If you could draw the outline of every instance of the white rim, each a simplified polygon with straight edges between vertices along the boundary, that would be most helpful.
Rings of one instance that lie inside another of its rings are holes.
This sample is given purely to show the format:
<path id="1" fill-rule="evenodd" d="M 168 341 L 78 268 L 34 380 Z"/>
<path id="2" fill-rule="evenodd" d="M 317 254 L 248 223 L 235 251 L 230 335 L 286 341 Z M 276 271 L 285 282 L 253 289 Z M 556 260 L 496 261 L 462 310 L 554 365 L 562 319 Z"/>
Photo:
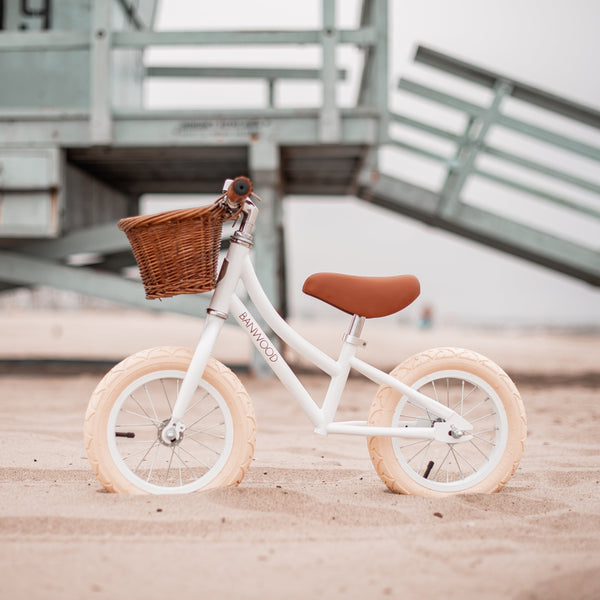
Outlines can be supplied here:
<path id="1" fill-rule="evenodd" d="M 499 396 L 487 382 L 475 375 L 461 370 L 445 370 L 428 374 L 414 383 L 412 387 L 418 390 L 427 387 L 426 393 L 438 401 L 448 405 L 472 423 L 474 427 L 472 440 L 454 444 L 435 441 L 421 440 L 416 441 L 397 438 L 392 439 L 394 452 L 403 470 L 418 484 L 432 490 L 444 492 L 456 492 L 468 489 L 484 480 L 498 464 L 506 447 L 508 435 L 508 423 L 505 409 Z M 407 404 L 414 409 L 414 404 L 407 397 L 402 396 L 397 405 L 392 418 L 392 425 L 405 418 Z M 462 382 L 458 401 L 456 395 L 450 398 L 450 381 Z M 432 417 L 425 411 L 420 409 L 423 418 Z M 427 460 L 428 453 L 435 456 L 437 461 Z M 455 470 L 450 480 L 449 466 L 451 465 Z M 474 393 L 478 393 L 471 402 L 467 402 Z M 445 471 L 447 481 L 439 481 L 444 475 Z M 489 429 L 492 422 L 494 431 Z M 470 451 L 469 457 L 463 456 Z M 443 384 L 436 387 L 436 382 Z"/>
<path id="2" fill-rule="evenodd" d="M 129 457 L 123 457 L 116 441 L 116 434 L 117 420 L 124 404 L 131 394 L 142 388 L 149 383 L 161 380 L 183 380 L 186 371 L 174 370 L 165 370 L 153 372 L 138 378 L 123 390 L 115 402 L 109 416 L 107 427 L 107 440 L 111 456 L 115 465 L 126 479 L 140 489 L 153 494 L 171 494 L 188 493 L 206 486 L 217 476 L 229 458 L 233 445 L 233 420 L 227 404 L 218 390 L 202 379 L 198 387 L 206 392 L 218 406 L 224 421 L 224 437 L 223 446 L 218 459 L 201 477 L 187 484 L 175 486 L 157 485 L 144 480 L 131 470 L 125 462 Z M 152 446 L 147 450 L 150 452 Z"/>

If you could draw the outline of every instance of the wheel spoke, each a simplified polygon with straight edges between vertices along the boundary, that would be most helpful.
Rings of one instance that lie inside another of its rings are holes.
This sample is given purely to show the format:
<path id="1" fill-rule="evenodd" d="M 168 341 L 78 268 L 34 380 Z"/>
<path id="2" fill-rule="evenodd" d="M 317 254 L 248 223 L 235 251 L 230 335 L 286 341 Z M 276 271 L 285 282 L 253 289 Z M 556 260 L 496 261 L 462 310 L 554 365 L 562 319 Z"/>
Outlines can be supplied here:
<path id="1" fill-rule="evenodd" d="M 224 422 L 213 425 L 214 426 L 201 430 L 192 429 L 188 428 L 186 430 L 186 439 L 193 439 L 197 435 L 203 434 L 214 438 L 221 439 L 225 439 L 225 435 L 212 433 L 212 432 L 208 430 L 220 425 L 224 425 Z M 189 435 L 189 432 L 192 432 L 193 435 Z"/>
<path id="2" fill-rule="evenodd" d="M 175 451 L 176 446 L 173 446 L 171 450 L 171 455 L 169 461 L 165 478 L 163 484 L 164 488 L 167 484 L 168 479 Z"/>
<path id="3" fill-rule="evenodd" d="M 145 409 L 140 403 L 134 395 L 132 392 L 129 396 L 146 416 L 148 419 L 153 420 L 152 418 Z M 158 419 L 155 420 L 158 421 Z"/>
<path id="4" fill-rule="evenodd" d="M 493 427 L 493 428 L 478 431 L 476 435 L 477 437 L 482 435 L 483 434 L 495 432 L 499 429 L 497 427 Z M 471 434 L 474 435 L 476 434 Z"/>
<path id="5" fill-rule="evenodd" d="M 169 408 L 169 414 L 173 413 L 172 412 L 172 406 L 165 385 L 163 377 L 162 379 L 161 377 L 160 381 L 166 401 Z M 180 380 L 177 380 L 177 387 L 178 385 L 178 381 Z"/>
<path id="6" fill-rule="evenodd" d="M 179 452 L 176 452 L 176 455 L 181 464 L 187 469 L 187 470 L 196 482 L 198 479 L 193 471 L 181 457 Z"/>
<path id="7" fill-rule="evenodd" d="M 205 448 L 209 450 L 219 456 L 221 452 L 198 440 L 192 437 L 188 437 L 190 438 L 186 438 Z"/>
<path id="8" fill-rule="evenodd" d="M 415 453 L 408 461 L 407 459 L 407 464 L 408 464 L 422 452 L 427 449 L 433 440 L 427 440 L 429 441 L 425 442 L 426 445 Z"/>
<path id="9" fill-rule="evenodd" d="M 179 446 L 180 450 L 184 452 L 188 455 L 195 461 L 207 469 L 210 469 L 211 467 L 199 458 L 184 448 L 185 447 Z"/>
<path id="10" fill-rule="evenodd" d="M 489 455 L 487 455 L 476 445 L 472 439 L 468 441 L 484 458 L 487 461 L 489 461 Z M 494 444 L 491 445 L 495 446 Z M 484 441 L 486 440 L 481 440 Z"/>
<path id="11" fill-rule="evenodd" d="M 460 457 L 471 469 L 474 473 L 477 472 L 477 468 L 473 466 L 469 460 L 461 454 L 456 446 L 453 449 L 453 451 L 457 457 Z M 458 464 L 458 460 L 457 458 L 457 462 Z"/>
<path id="12" fill-rule="evenodd" d="M 470 420 L 471 423 L 475 423 L 490 417 L 496 415 L 496 413 L 494 410 L 486 415 L 482 416 L 472 420 Z"/>
<path id="13" fill-rule="evenodd" d="M 205 394 L 186 410 L 184 414 L 186 414 L 202 402 L 207 398 L 208 394 L 208 392 L 205 393 Z"/>
<path id="14" fill-rule="evenodd" d="M 436 481 L 439 473 L 447 459 L 450 454 L 450 449 L 449 449 L 444 458 L 440 464 L 433 478 L 433 481 Z"/>
<path id="15" fill-rule="evenodd" d="M 489 398 L 487 395 L 486 398 L 474 406 L 470 408 L 467 412 L 462 415 L 464 417 L 465 417 L 476 409 L 480 406 L 486 403 L 489 399 Z"/>
<path id="16" fill-rule="evenodd" d="M 192 427 L 202 420 L 204 419 L 215 411 L 219 409 L 219 405 L 215 405 L 215 406 L 204 414 L 188 426 Z"/>
<path id="17" fill-rule="evenodd" d="M 142 447 L 142 449 L 135 452 L 130 453 L 125 456 L 121 455 L 121 462 L 124 463 L 131 458 L 139 455 L 140 454 L 144 453 L 144 449 Z M 148 451 L 147 450 L 148 453 L 157 442 L 156 439 L 151 445 Z M 142 459 L 145 458 L 145 454 Z"/>
<path id="18" fill-rule="evenodd" d="M 149 402 L 155 417 L 157 421 L 160 421 L 150 394 L 147 385 L 144 385 L 144 389 Z"/>
<path id="19" fill-rule="evenodd" d="M 139 462 L 133 470 L 134 473 L 137 473 L 137 471 L 140 466 L 144 461 L 149 453 L 150 453 L 154 446 L 158 444 L 158 440 L 154 440 L 154 441 L 151 445 L 143 455 Z M 122 457 L 122 461 L 124 462 L 134 456 L 142 453 L 145 450 L 143 449 L 138 452 L 131 453 L 125 457 Z"/>
<path id="20" fill-rule="evenodd" d="M 461 480 L 464 480 L 465 478 L 459 461 L 454 448 L 451 444 L 450 449 L 460 473 Z M 447 479 L 448 477 L 448 469 L 447 471 Z"/>
<path id="21" fill-rule="evenodd" d="M 222 421 L 221 422 L 215 423 L 202 429 L 192 429 L 191 426 L 186 430 L 194 432 L 194 436 L 202 433 L 208 435 L 212 435 L 215 437 L 219 437 L 218 435 L 210 433 L 210 430 L 214 429 L 214 428 L 223 426 L 226 422 Z"/>
<path id="22" fill-rule="evenodd" d="M 472 389 L 464 396 L 464 386 L 466 382 L 463 380 L 461 383 L 461 400 L 457 401 L 455 405 L 450 408 L 455 411 L 459 404 L 462 408 L 462 406 L 472 393 L 478 389 L 478 386 L 474 385 Z M 473 409 L 472 408 L 466 413 L 460 412 L 461 416 L 464 416 Z"/>
<path id="23" fill-rule="evenodd" d="M 146 415 L 142 415 L 138 413 L 133 412 L 133 411 L 122 408 L 121 408 L 120 412 L 134 416 L 136 416 L 143 419 L 151 421 L 152 425 L 158 426 L 159 422 Z"/>
<path id="24" fill-rule="evenodd" d="M 417 439 L 419 440 L 409 442 L 405 444 L 401 445 L 398 446 L 399 449 L 403 449 L 414 445 L 419 444 L 427 443 L 427 440 L 421 439 Z"/>
<path id="25" fill-rule="evenodd" d="M 155 465 L 156 460 L 160 450 L 160 444 L 156 444 L 156 450 L 154 454 L 148 475 L 145 482 L 149 482 L 151 476 Z"/>
<path id="26" fill-rule="evenodd" d="M 471 433 L 472 436 L 477 439 L 493 447 L 497 446 L 496 445 L 496 443 L 486 439 L 482 437 L 478 434 Z"/>
<path id="27" fill-rule="evenodd" d="M 417 468 L 417 473 L 420 473 L 422 469 L 424 463 L 427 457 L 432 444 L 434 440 L 430 440 L 428 444 L 425 447 L 425 451 L 421 460 L 421 462 L 418 469 Z"/>
<path id="28" fill-rule="evenodd" d="M 435 384 L 435 380 L 433 380 L 432 379 L 431 384 L 433 388 L 435 399 L 438 403 L 439 401 L 439 400 Z"/>
<path id="29" fill-rule="evenodd" d="M 432 417 L 431 412 L 427 409 L 417 404 L 412 401 L 408 400 L 407 403 L 408 404 L 413 407 L 417 409 L 422 413 L 425 413 L 430 422 L 434 422 L 434 417 Z M 418 419 L 418 417 L 414 417 L 414 416 L 410 418 Z"/>

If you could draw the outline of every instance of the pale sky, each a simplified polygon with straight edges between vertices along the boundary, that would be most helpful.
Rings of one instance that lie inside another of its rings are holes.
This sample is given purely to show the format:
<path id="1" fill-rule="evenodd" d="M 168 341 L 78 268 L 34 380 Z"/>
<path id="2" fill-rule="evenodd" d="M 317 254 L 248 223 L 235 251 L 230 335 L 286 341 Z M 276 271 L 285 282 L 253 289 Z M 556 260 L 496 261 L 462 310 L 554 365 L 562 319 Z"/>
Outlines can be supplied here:
<path id="1" fill-rule="evenodd" d="M 422 295 L 406 316 L 415 320 L 424 303 L 432 303 L 438 322 L 451 323 L 589 325 L 600 327 L 600 290 L 589 285 L 353 199 L 286 199 L 284 212 L 288 238 L 289 292 L 292 309 L 298 314 L 317 310 L 314 299 L 303 298 L 299 290 L 305 277 L 314 271 L 329 270 L 359 274 L 386 275 L 411 272 L 421 279 Z M 600 2 L 593 0 L 487 0 L 422 0 L 418 1 L 390 0 L 390 107 L 400 113 L 414 109 L 395 89 L 399 75 L 422 78 L 427 71 L 411 63 L 416 45 L 422 44 L 595 108 L 600 108 L 600 35 Z M 320 25 L 320 1 L 303 2 L 222 0 L 217 3 L 171 0 L 161 3 L 156 22 L 157 29 L 312 28 Z M 318 50 L 227 51 L 207 48 L 192 53 L 168 49 L 155 50 L 147 58 L 154 64 L 318 66 Z M 200 107 L 212 102 L 222 106 L 264 106 L 267 91 L 262 83 L 250 83 L 241 97 L 226 86 L 155 82 L 145 89 L 148 106 Z M 296 83 L 279 87 L 277 100 L 282 104 L 319 102 L 318 85 Z M 407 156 L 387 152 L 382 158 L 382 168 L 399 176 L 416 172 Z M 354 0 L 338 0 L 339 25 L 350 28 L 357 23 L 359 3 Z M 600 228 L 586 220 L 572 220 L 570 236 L 583 236 L 597 248 Z M 600 183 L 599 165 L 583 162 L 572 166 Z M 600 132 L 579 128 L 574 131 L 589 143 L 600 148 Z M 351 74 L 350 81 L 339 88 L 340 98 L 353 98 L 357 78 Z M 340 54 L 340 66 L 352 70 L 356 55 L 352 49 Z M 550 227 L 564 224 L 562 219 L 544 208 Z M 486 195 L 487 190 L 473 187 L 465 192 Z M 426 182 L 430 172 L 424 170 L 419 174 Z M 531 208 L 532 219 L 540 212 Z"/>

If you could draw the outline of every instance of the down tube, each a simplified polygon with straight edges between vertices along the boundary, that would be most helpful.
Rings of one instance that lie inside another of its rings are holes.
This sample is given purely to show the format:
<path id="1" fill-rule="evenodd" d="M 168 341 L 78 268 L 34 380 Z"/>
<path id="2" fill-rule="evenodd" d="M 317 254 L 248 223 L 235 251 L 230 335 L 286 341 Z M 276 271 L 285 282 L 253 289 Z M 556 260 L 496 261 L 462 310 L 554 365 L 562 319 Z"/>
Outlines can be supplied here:
<path id="1" fill-rule="evenodd" d="M 248 333 L 253 343 L 273 371 L 285 387 L 297 401 L 305 413 L 316 428 L 323 428 L 323 416 L 318 407 L 274 345 L 261 329 L 249 311 L 237 296 L 233 295 L 231 300 L 230 309 L 241 328 Z"/>

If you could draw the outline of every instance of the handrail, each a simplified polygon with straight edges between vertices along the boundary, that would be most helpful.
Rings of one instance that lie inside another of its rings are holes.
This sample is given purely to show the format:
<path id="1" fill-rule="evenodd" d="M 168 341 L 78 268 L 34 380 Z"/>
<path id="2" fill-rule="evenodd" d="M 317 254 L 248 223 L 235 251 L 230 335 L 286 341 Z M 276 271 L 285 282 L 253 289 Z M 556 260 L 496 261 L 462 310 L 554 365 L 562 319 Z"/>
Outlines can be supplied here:
<path id="1" fill-rule="evenodd" d="M 202 45 L 296 45 L 300 44 L 317 45 L 322 42 L 323 30 L 297 30 L 257 31 L 253 30 L 189 31 L 113 31 L 111 35 L 114 48 L 145 48 L 149 46 L 179 46 Z M 374 45 L 377 41 L 374 29 L 370 27 L 356 30 L 336 30 L 340 44 L 355 44 L 365 46 Z"/>
<path id="2" fill-rule="evenodd" d="M 600 111 L 576 102 L 562 98 L 556 95 L 506 76 L 498 74 L 426 47 L 419 46 L 415 54 L 415 61 L 424 64 L 437 68 L 466 80 L 474 82 L 488 88 L 493 89 L 499 81 L 504 81 L 509 83 L 512 89 L 511 93 L 512 97 L 600 129 Z"/>
<path id="3" fill-rule="evenodd" d="M 7 51 L 37 51 L 60 50 L 75 50 L 88 49 L 90 45 L 89 33 L 85 31 L 70 31 L 52 30 L 50 31 L 28 31 L 24 32 L 4 31 L 0 31 L 0 52 Z"/>
<path id="4" fill-rule="evenodd" d="M 437 139 L 453 142 L 456 148 L 455 156 L 447 156 L 418 142 L 402 140 L 392 130 L 389 142 L 394 146 L 446 165 L 448 171 L 442 197 L 450 201 L 447 216 L 456 210 L 459 195 L 467 177 L 475 175 L 600 220 L 600 205 L 596 206 L 593 202 L 568 199 L 561 194 L 475 164 L 476 155 L 485 155 L 528 171 L 559 181 L 600 196 L 600 179 L 571 172 L 560 165 L 554 166 L 536 156 L 528 156 L 506 150 L 486 141 L 486 133 L 492 127 L 503 128 L 594 162 L 600 162 L 600 147 L 570 136 L 504 113 L 500 105 L 504 97 L 515 98 L 600 130 L 600 111 L 562 98 L 424 47 L 419 47 L 415 57 L 417 61 L 437 68 L 463 79 L 493 89 L 496 96 L 490 108 L 404 77 L 397 82 L 399 90 L 436 103 L 466 115 L 467 126 L 462 134 L 416 118 L 390 113 L 390 121 L 418 131 Z M 483 128 L 477 128 L 477 123 L 485 124 Z"/>
<path id="5" fill-rule="evenodd" d="M 318 79 L 321 75 L 321 69 L 299 68 L 246 67 L 210 67 L 170 66 L 146 66 L 145 71 L 146 77 L 203 78 L 229 78 L 252 79 Z M 343 69 L 337 69 L 337 79 L 343 82 L 347 77 L 347 71 Z"/>
<path id="6" fill-rule="evenodd" d="M 84 30 L 6 31 L 0 31 L 0 52 L 15 52 L 82 51 L 89 52 L 89 107 L 83 107 L 76 116 L 78 120 L 86 111 L 89 115 L 89 138 L 85 141 L 97 145 L 110 145 L 114 138 L 116 111 L 112 101 L 112 85 L 115 74 L 115 52 L 124 49 L 143 51 L 152 47 L 215 46 L 315 46 L 321 48 L 321 64 L 316 68 L 282 68 L 194 66 L 146 66 L 142 73 L 147 77 L 172 77 L 260 79 L 268 84 L 267 107 L 275 110 L 275 83 L 284 79 L 305 79 L 321 81 L 322 101 L 318 109 L 318 139 L 324 143 L 336 143 L 343 138 L 345 130 L 342 123 L 342 107 L 338 97 L 337 83 L 348 79 L 346 70 L 338 68 L 336 62 L 337 49 L 343 45 L 354 45 L 368 56 L 365 61 L 363 79 L 355 107 L 376 109 L 381 136 L 384 132 L 382 125 L 387 117 L 387 54 L 388 0 L 363 0 L 362 16 L 356 28 L 337 27 L 336 0 L 322 0 L 322 26 L 308 29 L 270 30 L 199 30 L 157 31 L 145 28 L 132 3 L 125 0 L 95 0 L 91 5 L 89 28 Z M 133 30 L 113 29 L 112 6 L 119 4 Z M 69 120 L 71 113 L 68 107 L 52 107 L 58 118 Z M 13 111 L 16 116 L 24 114 L 15 106 L 0 110 L 0 121 Z M 49 118 L 50 113 L 39 107 L 42 120 Z M 370 96 L 365 98 L 365 80 Z"/>

